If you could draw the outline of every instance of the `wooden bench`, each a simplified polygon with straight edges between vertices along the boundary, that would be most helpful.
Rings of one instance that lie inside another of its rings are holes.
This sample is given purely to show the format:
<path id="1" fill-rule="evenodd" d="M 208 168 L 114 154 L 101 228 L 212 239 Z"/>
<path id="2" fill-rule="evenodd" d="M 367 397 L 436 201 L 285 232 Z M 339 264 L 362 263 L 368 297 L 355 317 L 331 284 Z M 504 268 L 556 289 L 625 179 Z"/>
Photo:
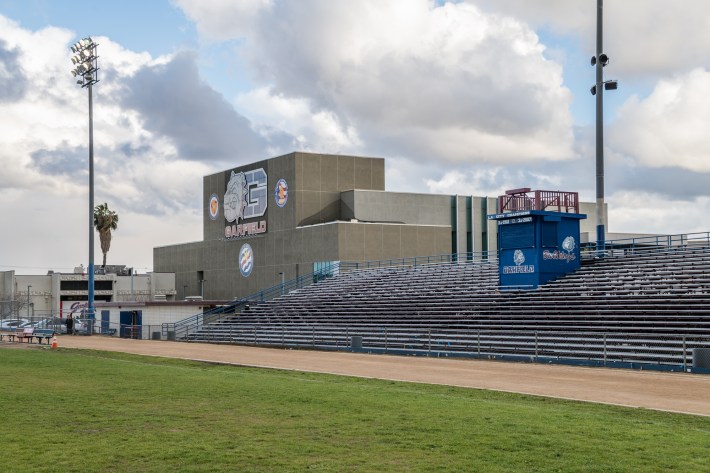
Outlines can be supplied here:
<path id="1" fill-rule="evenodd" d="M 8 337 L 9 341 L 14 341 L 16 335 L 15 332 L 0 332 L 0 341 L 4 341 L 4 337 Z"/>
<path id="2" fill-rule="evenodd" d="M 15 339 L 16 337 L 18 342 L 22 342 L 23 339 L 25 339 L 29 342 L 31 342 L 33 335 L 34 331 L 34 327 L 27 327 L 23 328 L 17 328 L 15 334 Z"/>

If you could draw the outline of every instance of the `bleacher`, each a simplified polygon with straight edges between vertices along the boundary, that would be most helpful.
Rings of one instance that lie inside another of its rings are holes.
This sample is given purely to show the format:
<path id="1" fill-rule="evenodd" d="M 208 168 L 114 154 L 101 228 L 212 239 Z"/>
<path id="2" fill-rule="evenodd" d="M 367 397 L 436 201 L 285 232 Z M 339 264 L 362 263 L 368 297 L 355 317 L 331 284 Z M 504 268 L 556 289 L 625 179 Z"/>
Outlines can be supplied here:
<path id="1" fill-rule="evenodd" d="M 202 326 L 186 338 L 191 341 L 321 349 L 350 349 L 362 337 L 362 350 L 368 352 L 523 359 L 539 361 L 569 361 L 593 364 L 650 364 L 684 366 L 691 360 L 691 349 L 710 347 L 710 244 L 644 249 L 634 248 L 610 252 L 605 258 L 586 259 L 580 270 L 533 290 L 499 290 L 497 260 L 483 260 L 411 266 L 405 265 L 347 271 L 305 287 Z"/>

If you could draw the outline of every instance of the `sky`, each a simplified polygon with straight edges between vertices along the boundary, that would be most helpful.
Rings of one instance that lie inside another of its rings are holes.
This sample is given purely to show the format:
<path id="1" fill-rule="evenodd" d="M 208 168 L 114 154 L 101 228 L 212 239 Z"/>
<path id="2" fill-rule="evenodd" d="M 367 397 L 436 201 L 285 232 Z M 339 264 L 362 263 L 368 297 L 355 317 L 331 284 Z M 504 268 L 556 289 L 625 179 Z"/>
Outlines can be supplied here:
<path id="1" fill-rule="evenodd" d="M 465 0 L 456 2 L 415 0 L 138 0 L 87 2 L 76 0 L 0 0 L 0 271 L 14 270 L 19 274 L 41 274 L 87 266 L 89 233 L 88 94 L 72 78 L 71 45 L 89 35 L 99 44 L 99 83 L 93 87 L 95 204 L 105 203 L 120 216 L 108 256 L 108 264 L 126 264 L 141 272 L 152 271 L 152 248 L 202 240 L 202 178 L 206 175 L 294 151 L 385 157 L 387 191 L 496 196 L 512 188 L 578 191 L 582 201 L 595 201 L 595 98 L 589 93 L 596 77 L 590 62 L 596 43 L 596 0 Z M 604 70 L 605 80 L 618 79 L 619 90 L 605 92 L 605 189 L 610 232 L 677 234 L 710 231 L 710 1 L 606 0 L 604 6 L 604 51 L 611 60 Z M 102 257 L 97 234 L 94 262 L 99 265 Z"/>

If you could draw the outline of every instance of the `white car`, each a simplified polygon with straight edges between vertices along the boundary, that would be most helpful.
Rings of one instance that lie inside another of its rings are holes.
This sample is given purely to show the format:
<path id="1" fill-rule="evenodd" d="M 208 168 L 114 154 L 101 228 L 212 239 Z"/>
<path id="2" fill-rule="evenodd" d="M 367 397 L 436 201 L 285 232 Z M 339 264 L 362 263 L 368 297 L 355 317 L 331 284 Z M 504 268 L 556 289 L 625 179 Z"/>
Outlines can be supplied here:
<path id="1" fill-rule="evenodd" d="M 0 322 L 0 330 L 9 331 L 14 330 L 19 327 L 30 322 L 26 319 L 5 319 Z"/>

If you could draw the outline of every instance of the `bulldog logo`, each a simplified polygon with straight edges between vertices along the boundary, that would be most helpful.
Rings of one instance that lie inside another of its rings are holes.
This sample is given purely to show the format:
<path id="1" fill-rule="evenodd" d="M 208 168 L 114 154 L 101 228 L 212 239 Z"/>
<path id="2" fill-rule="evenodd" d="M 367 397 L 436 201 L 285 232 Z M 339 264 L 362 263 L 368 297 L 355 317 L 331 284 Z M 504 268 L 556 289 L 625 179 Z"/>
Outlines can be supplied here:
<path id="1" fill-rule="evenodd" d="M 247 181 L 244 172 L 236 173 L 232 171 L 223 202 L 225 219 L 229 222 L 237 221 L 239 218 L 244 219 L 244 210 L 247 204 L 247 191 L 248 193 Z"/>

